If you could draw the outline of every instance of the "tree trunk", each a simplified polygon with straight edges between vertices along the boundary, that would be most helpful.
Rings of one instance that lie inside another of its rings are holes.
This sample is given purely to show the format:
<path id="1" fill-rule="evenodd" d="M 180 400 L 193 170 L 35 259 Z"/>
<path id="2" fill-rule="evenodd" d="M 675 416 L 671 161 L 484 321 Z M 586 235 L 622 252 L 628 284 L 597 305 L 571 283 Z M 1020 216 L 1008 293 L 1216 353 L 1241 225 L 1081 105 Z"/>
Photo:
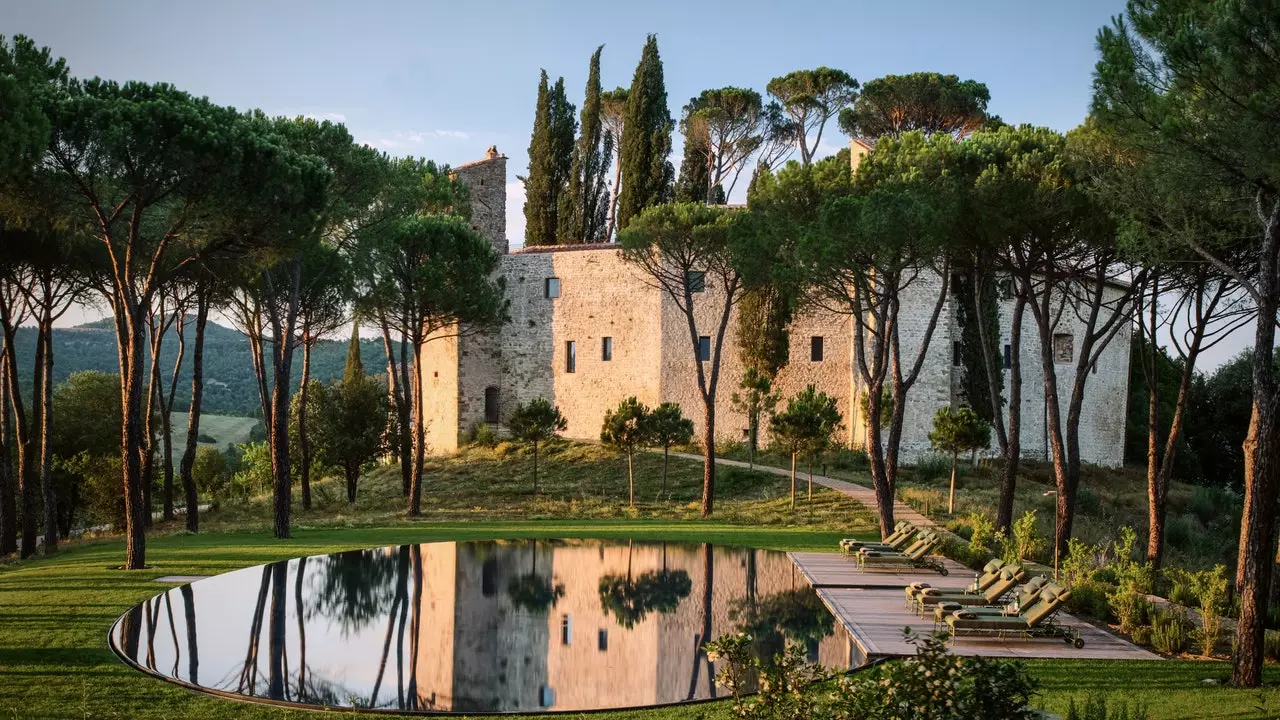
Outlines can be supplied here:
<path id="1" fill-rule="evenodd" d="M 1244 444 L 1245 476 L 1244 506 L 1238 557 L 1237 586 L 1241 595 L 1231 682 L 1237 686 L 1256 687 L 1261 685 L 1268 594 L 1271 580 L 1276 512 L 1276 493 L 1280 486 L 1280 428 L 1277 423 L 1280 401 L 1277 391 L 1274 365 L 1275 323 L 1280 285 L 1278 271 L 1280 243 L 1280 202 L 1267 214 L 1259 261 L 1256 301 L 1258 316 L 1256 324 L 1253 364 L 1253 398 L 1250 428 Z"/>
<path id="2" fill-rule="evenodd" d="M 412 453 L 415 446 L 415 437 L 413 433 L 414 401 L 409 392 L 414 386 L 410 381 L 410 373 L 408 338 L 405 334 L 401 332 L 400 361 L 400 383 L 402 400 L 400 408 L 401 434 L 401 449 L 404 457 L 409 459 L 406 465 L 402 465 L 403 493 L 405 497 L 409 496 L 412 483 L 413 463 L 413 457 Z M 421 397 L 420 379 L 418 397 Z M 417 367 L 416 362 L 414 366 L 415 372 Z"/>
<path id="3" fill-rule="evenodd" d="M 272 424 L 270 448 L 273 474 L 273 533 L 279 539 L 290 538 L 292 490 L 290 458 L 288 436 L 292 340 L 285 336 L 277 341 L 286 347 L 277 349 L 272 392 Z"/>
<path id="4" fill-rule="evenodd" d="M 186 512 L 186 529 L 191 532 L 198 532 L 199 526 L 198 494 L 193 475 L 193 467 L 198 450 L 204 381 L 203 376 L 204 347 L 205 333 L 210 307 L 207 289 L 201 288 L 197 293 L 197 311 L 192 362 L 192 385 L 186 442 L 180 468 L 180 477 L 184 489 Z"/>
<path id="5" fill-rule="evenodd" d="M 633 453 L 628 451 L 628 468 L 629 490 L 629 505 L 634 508 L 635 504 L 635 499 L 633 465 Z"/>
<path id="6" fill-rule="evenodd" d="M 951 464 L 950 483 L 948 509 L 948 515 L 953 515 L 955 511 L 955 492 L 956 486 L 957 454 L 953 453 L 953 460 Z"/>
<path id="7" fill-rule="evenodd" d="M 716 471 L 716 456 L 714 396 L 708 397 L 704 394 L 704 446 L 705 450 L 702 497 L 701 517 L 705 519 L 710 517 L 713 511 L 715 475 Z"/>
<path id="8" fill-rule="evenodd" d="M 1022 326 L 1026 304 L 1025 296 L 1020 291 L 1011 317 L 1009 403 L 1007 437 L 1002 473 L 996 525 L 997 530 L 1009 534 L 1013 520 L 1015 493 L 1021 455 L 1022 375 L 1021 370 L 1021 348 Z"/>
<path id="9" fill-rule="evenodd" d="M 668 496 L 668 468 L 669 446 L 664 445 L 663 468 L 662 478 L 663 484 L 663 494 Z"/>
<path id="10" fill-rule="evenodd" d="M 43 362 L 39 370 L 41 377 L 38 398 L 33 398 L 33 402 L 39 402 L 41 409 L 39 414 L 40 470 L 40 483 L 44 508 L 44 551 L 46 555 L 56 552 L 59 533 L 57 499 L 52 477 L 52 404 L 53 362 L 52 321 L 46 305 L 44 318 L 41 323 L 39 341 L 44 345 Z"/>
<path id="11" fill-rule="evenodd" d="M 604 239 L 606 242 L 611 241 L 615 228 L 621 176 L 621 163 L 619 160 L 616 164 L 615 175 L 611 192 L 608 221 Z M 621 142 L 619 138 L 616 142 Z"/>
<path id="12" fill-rule="evenodd" d="M 533 444 L 533 495 L 536 497 L 538 493 L 538 466 L 539 444 L 536 439 Z"/>
<path id="13" fill-rule="evenodd" d="M 347 496 L 348 504 L 355 504 L 359 474 L 359 466 L 351 463 L 344 463 Z"/>
<path id="14" fill-rule="evenodd" d="M 869 466 L 874 488 L 882 538 L 888 537 L 892 533 L 894 524 L 894 493 L 886 472 L 881 432 L 880 414 L 883 395 L 883 381 L 871 383 L 867 391 L 867 431 L 868 435 L 867 446 Z"/>
<path id="15" fill-rule="evenodd" d="M 791 510 L 794 512 L 796 504 L 796 452 L 791 452 L 791 470 L 790 477 L 791 481 L 790 504 Z"/>
<path id="16" fill-rule="evenodd" d="M 175 330 L 178 346 L 177 353 L 167 392 L 161 394 L 162 414 L 162 453 L 164 480 L 163 487 L 163 518 L 166 522 L 174 520 L 174 472 L 172 430 L 172 415 L 179 375 L 186 351 L 185 329 L 186 309 L 175 304 Z"/>
<path id="17" fill-rule="evenodd" d="M 298 407 L 298 441 L 299 445 L 302 503 L 304 510 L 310 510 L 312 505 L 310 478 L 311 462 L 311 452 L 308 432 L 307 411 L 309 392 L 311 353 L 313 341 L 305 328 L 302 343 L 302 365 Z M 349 502 L 354 502 L 354 490 L 349 488 Z"/>
<path id="18" fill-rule="evenodd" d="M 4 340 L 0 340 L 0 557 L 17 551 L 17 510 L 11 450 L 13 446 L 12 423 L 8 378 L 7 348 L 3 347 Z"/>
<path id="19" fill-rule="evenodd" d="M 808 479 L 807 477 L 808 483 L 807 492 L 808 494 L 807 501 L 810 507 L 810 511 L 812 511 L 813 493 L 813 456 L 810 454 L 807 471 Z"/>
<path id="20" fill-rule="evenodd" d="M 143 370 L 145 319 L 146 311 L 137 302 L 120 299 L 116 310 L 119 352 L 122 377 L 122 437 L 121 441 L 123 486 L 126 506 L 126 570 L 145 569 L 145 541 L 146 518 L 151 512 L 144 506 L 141 483 L 141 454 L 143 446 L 141 414 L 143 410 Z"/>
<path id="21" fill-rule="evenodd" d="M 384 315 L 380 315 L 380 322 L 387 361 L 387 365 L 391 411 L 395 413 L 397 429 L 395 441 L 401 473 L 403 497 L 408 497 L 410 489 L 412 473 L 412 438 L 410 432 L 410 410 L 406 397 L 407 383 L 401 381 L 400 370 L 396 362 L 389 323 Z M 405 343 L 401 342 L 401 349 L 403 353 Z"/>
<path id="22" fill-rule="evenodd" d="M 38 451 L 39 430 L 43 408 L 42 398 L 44 354 L 45 346 L 42 338 L 37 337 L 35 352 L 30 426 L 25 421 L 19 422 L 21 450 L 19 473 L 23 536 L 20 553 L 22 559 L 35 554 L 38 531 L 38 504 L 39 500 L 38 475 L 40 465 Z M 20 399 L 20 390 L 14 386 L 11 393 L 15 399 Z M 15 415 L 22 412 L 21 402 L 14 406 Z M 17 367 L 16 358 L 12 364 Z"/>
<path id="23" fill-rule="evenodd" d="M 421 375 L 422 359 L 422 350 L 421 343 L 416 343 L 413 349 L 414 365 L 410 381 L 412 389 L 411 398 L 413 413 L 413 423 L 412 427 L 413 447 L 412 468 L 408 514 L 411 518 L 420 516 L 420 511 L 425 454 L 425 416 L 423 404 L 423 391 Z M 535 495 L 536 493 L 536 444 L 535 446 Z"/>

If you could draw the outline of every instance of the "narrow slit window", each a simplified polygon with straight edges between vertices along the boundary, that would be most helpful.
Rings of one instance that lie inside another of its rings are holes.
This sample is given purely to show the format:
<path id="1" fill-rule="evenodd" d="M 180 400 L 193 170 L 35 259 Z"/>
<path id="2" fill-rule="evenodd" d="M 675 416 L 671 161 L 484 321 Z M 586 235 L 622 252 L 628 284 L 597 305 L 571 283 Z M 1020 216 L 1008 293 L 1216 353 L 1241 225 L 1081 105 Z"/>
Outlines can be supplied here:
<path id="1" fill-rule="evenodd" d="M 701 361 L 710 361 L 711 357 L 711 342 L 709 336 L 699 336 L 698 353 L 698 359 Z"/>
<path id="2" fill-rule="evenodd" d="M 1068 364 L 1074 362 L 1074 343 L 1072 334 L 1054 334 L 1053 341 L 1054 364 Z"/>
<path id="3" fill-rule="evenodd" d="M 705 272 L 699 271 L 688 271 L 686 274 L 686 282 L 689 292 L 694 293 L 700 293 L 705 291 L 706 284 L 705 277 Z"/>
<path id="4" fill-rule="evenodd" d="M 612 337 L 603 337 L 601 346 L 602 352 L 602 361 L 611 361 L 613 356 L 613 341 Z"/>
<path id="5" fill-rule="evenodd" d="M 554 298 L 558 298 L 560 295 L 560 279 L 555 277 L 546 278 L 545 285 L 545 297 L 549 299 Z"/>
<path id="6" fill-rule="evenodd" d="M 608 650 L 608 632 L 605 628 L 598 630 L 598 649 L 600 652 L 604 652 Z"/>
<path id="7" fill-rule="evenodd" d="M 576 341 L 566 341 L 566 362 L 565 371 L 568 373 L 576 373 Z"/>
<path id="8" fill-rule="evenodd" d="M 824 358 L 824 338 L 821 336 L 811 336 L 811 362 L 821 362 Z"/>
<path id="9" fill-rule="evenodd" d="M 569 646 L 572 644 L 572 616 L 569 614 L 563 614 L 561 620 L 561 639 L 562 645 Z"/>
<path id="10" fill-rule="evenodd" d="M 1012 364 L 1012 348 L 1011 344 L 1005 344 L 1003 348 L 1003 369 L 1010 369 Z"/>
<path id="11" fill-rule="evenodd" d="M 963 347 L 962 343 L 959 341 L 953 341 L 953 366 L 958 367 L 962 365 L 963 361 L 962 353 Z"/>
<path id="12" fill-rule="evenodd" d="M 497 387 L 490 386 L 485 389 L 484 400 L 484 408 L 485 422 L 491 424 L 498 424 L 500 420 L 499 392 Z"/>

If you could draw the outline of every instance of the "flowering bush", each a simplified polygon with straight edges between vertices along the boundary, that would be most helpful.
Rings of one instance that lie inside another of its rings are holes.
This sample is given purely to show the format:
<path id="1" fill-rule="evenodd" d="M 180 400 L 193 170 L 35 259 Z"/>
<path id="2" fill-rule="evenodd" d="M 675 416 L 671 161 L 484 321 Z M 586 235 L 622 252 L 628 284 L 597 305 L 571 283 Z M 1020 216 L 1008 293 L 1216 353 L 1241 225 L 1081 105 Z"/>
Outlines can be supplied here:
<path id="1" fill-rule="evenodd" d="M 1021 720 L 1036 717 L 1037 713 L 1028 706 L 1037 688 L 1021 663 L 955 656 L 948 651 L 945 635 L 923 636 L 911 634 L 908 628 L 906 639 L 918 649 L 914 657 L 886 664 L 877 669 L 841 679 L 835 693 L 831 717 L 844 720 Z"/>
<path id="2" fill-rule="evenodd" d="M 799 720 L 817 717 L 839 720 L 1028 720 L 1038 715 L 1029 706 L 1037 688 L 1021 663 L 951 655 L 944 635 L 920 636 L 905 630 L 907 641 L 916 646 L 916 655 L 848 676 L 837 677 L 833 672 L 806 663 L 801 645 L 793 643 L 771 659 L 761 659 L 752 649 L 755 641 L 749 632 L 727 635 L 705 645 L 710 659 L 725 663 L 716 680 L 732 692 L 734 717 L 746 720 Z"/>

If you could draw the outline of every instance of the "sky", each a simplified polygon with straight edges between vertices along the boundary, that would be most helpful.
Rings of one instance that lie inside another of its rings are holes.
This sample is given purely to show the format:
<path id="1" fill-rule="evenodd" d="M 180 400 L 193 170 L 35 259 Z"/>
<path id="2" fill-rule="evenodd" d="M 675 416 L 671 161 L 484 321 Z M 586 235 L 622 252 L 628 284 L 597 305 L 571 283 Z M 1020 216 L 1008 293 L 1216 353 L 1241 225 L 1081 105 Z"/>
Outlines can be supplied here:
<path id="1" fill-rule="evenodd" d="M 508 156 L 508 235 L 513 247 L 521 245 L 523 190 L 515 175 L 524 173 L 540 68 L 565 80 L 571 101 L 580 107 L 590 54 L 603 43 L 602 82 L 606 88 L 629 85 L 647 33 L 657 33 L 672 116 L 702 89 L 732 85 L 763 90 L 771 77 L 821 65 L 843 69 L 862 81 L 893 73 L 937 71 L 987 83 L 991 94 L 990 111 L 1012 124 L 1031 123 L 1066 132 L 1087 115 L 1097 30 L 1123 10 L 1123 0 L 972 0 L 962 3 L 927 0 L 817 2 L 741 0 L 726 4 L 663 1 L 595 2 L 368 0 L 361 2 L 254 0 L 191 2 L 76 0 L 0 0 L 0 34 L 26 34 L 67 60 L 74 76 L 170 83 L 224 105 L 288 115 L 307 115 L 344 122 L 356 139 L 398 155 L 422 156 L 453 165 L 480 158 L 491 144 Z M 822 138 L 819 155 L 832 154 L 848 142 L 832 122 Z M 1234 356 L 1245 340 L 1212 350 L 1206 367 Z M 73 324 L 87 316 L 79 312 L 64 321 Z"/>

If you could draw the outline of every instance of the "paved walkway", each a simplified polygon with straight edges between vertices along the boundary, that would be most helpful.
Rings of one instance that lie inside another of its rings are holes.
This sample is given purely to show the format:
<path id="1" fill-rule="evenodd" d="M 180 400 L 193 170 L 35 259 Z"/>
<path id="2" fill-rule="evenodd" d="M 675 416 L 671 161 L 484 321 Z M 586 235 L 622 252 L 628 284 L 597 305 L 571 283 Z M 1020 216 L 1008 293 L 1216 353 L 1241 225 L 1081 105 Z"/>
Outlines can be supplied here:
<path id="1" fill-rule="evenodd" d="M 818 484 L 845 494 L 863 505 L 874 514 L 877 506 L 874 488 L 830 477 L 814 474 L 813 481 Z M 896 520 L 907 520 L 920 527 L 934 527 L 935 523 L 906 504 L 895 501 L 894 516 Z M 756 463 L 753 467 L 750 463 L 723 458 L 716 458 L 717 465 L 760 471 L 790 478 L 790 470 Z M 670 452 L 671 456 L 700 462 L 704 462 L 704 456 L 691 453 Z M 797 472 L 797 480 L 803 478 L 807 481 L 807 473 Z"/>

